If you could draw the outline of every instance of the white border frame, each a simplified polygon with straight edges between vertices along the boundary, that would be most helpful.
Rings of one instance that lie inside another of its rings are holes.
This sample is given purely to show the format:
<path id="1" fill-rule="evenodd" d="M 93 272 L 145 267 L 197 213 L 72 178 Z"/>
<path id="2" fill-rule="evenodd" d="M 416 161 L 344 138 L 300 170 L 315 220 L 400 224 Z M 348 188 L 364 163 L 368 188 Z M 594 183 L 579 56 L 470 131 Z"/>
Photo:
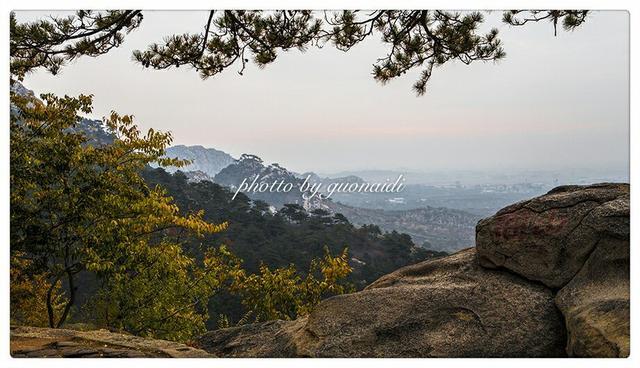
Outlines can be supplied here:
<path id="1" fill-rule="evenodd" d="M 116 364 L 122 367 L 132 367 L 142 364 L 152 364 L 159 367 L 174 367 L 178 365 L 188 365 L 196 367 L 253 367 L 260 364 L 268 367 L 299 366 L 319 367 L 328 364 L 341 366 L 378 367 L 393 365 L 407 366 L 472 367 L 538 367 L 543 364 L 549 367 L 624 367 L 639 366 L 639 346 L 636 342 L 640 315 L 637 301 L 631 304 L 631 356 L 626 359 L 573 359 L 569 358 L 549 359 L 494 359 L 482 358 L 460 359 L 330 359 L 285 359 L 192 359 L 186 360 L 156 359 L 143 361 L 138 359 L 92 359 L 12 359 L 9 354 L 9 225 L 9 129 L 0 129 L 1 162 L 0 177 L 2 181 L 0 199 L 2 208 L 0 232 L 4 249 L 0 257 L 2 268 L 0 272 L 1 287 L 0 310 L 0 364 L 4 367 L 70 367 L 83 366 L 108 367 Z M 550 9 L 628 10 L 630 14 L 630 101 L 639 101 L 638 78 L 633 66 L 638 63 L 638 30 L 636 26 L 640 20 L 640 2 L 629 0 L 611 0 L 606 2 L 594 0 L 522 0 L 517 2 L 502 0 L 438 0 L 430 1 L 408 0 L 305 0 L 223 0 L 219 1 L 185 0 L 176 1 L 106 0 L 2 0 L 0 16 L 3 36 L 1 43 L 4 86 L 8 86 L 9 72 L 9 12 L 14 9 L 20 10 L 115 9 L 151 9 L 166 10 L 191 9 L 435 9 Z M 630 181 L 635 184 L 640 176 L 639 147 L 640 131 L 637 105 L 630 104 Z M 635 294 L 634 286 L 638 285 L 639 276 L 637 268 L 640 252 L 631 247 L 631 294 Z M 640 218 L 631 215 L 631 244 L 637 244 L 639 240 Z M 637 208 L 640 204 L 636 190 L 631 190 L 631 208 Z M 6 104 L 1 110 L 2 122 L 9 123 L 9 110 Z M 4 87 L 0 93 L 5 103 L 9 102 L 9 89 Z"/>

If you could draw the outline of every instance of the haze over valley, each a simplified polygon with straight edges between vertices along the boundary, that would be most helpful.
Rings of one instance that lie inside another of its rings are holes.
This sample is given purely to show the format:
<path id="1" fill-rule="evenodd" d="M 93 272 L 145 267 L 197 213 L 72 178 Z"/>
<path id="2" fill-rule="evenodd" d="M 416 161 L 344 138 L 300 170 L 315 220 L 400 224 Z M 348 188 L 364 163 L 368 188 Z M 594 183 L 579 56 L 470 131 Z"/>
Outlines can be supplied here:
<path id="1" fill-rule="evenodd" d="M 410 235 L 415 243 L 429 249 L 449 251 L 454 251 L 473 245 L 475 234 L 474 230 L 477 220 L 491 215 L 501 208 L 518 201 L 540 195 L 559 185 L 614 181 L 628 181 L 628 173 L 580 169 L 567 170 L 494 172 L 474 171 L 404 172 L 392 170 L 372 170 L 346 171 L 330 174 L 315 174 L 312 169 L 301 174 L 286 170 L 286 164 L 265 164 L 258 155 L 243 155 L 237 159 L 222 151 L 205 147 L 177 145 L 167 149 L 167 156 L 192 160 L 191 164 L 180 169 L 192 181 L 208 180 L 236 190 L 243 180 L 258 177 L 265 182 L 276 180 L 300 184 L 308 176 L 312 181 L 327 184 L 333 182 L 360 183 L 367 182 L 383 182 L 401 175 L 406 176 L 407 184 L 401 193 L 335 193 L 330 200 L 305 201 L 296 190 L 286 193 L 247 193 L 251 198 L 269 203 L 274 212 L 286 204 L 297 204 L 309 211 L 319 209 L 342 214 L 356 225 L 375 224 L 387 231 L 396 231 Z M 171 172 L 176 172 L 177 168 L 167 168 Z"/>

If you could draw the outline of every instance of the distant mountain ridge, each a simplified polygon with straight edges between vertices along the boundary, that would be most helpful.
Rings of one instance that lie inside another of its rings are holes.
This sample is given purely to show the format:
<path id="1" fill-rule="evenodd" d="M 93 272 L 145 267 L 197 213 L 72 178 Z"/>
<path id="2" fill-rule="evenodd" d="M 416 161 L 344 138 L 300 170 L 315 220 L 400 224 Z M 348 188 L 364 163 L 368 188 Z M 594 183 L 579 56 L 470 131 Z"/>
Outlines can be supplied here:
<path id="1" fill-rule="evenodd" d="M 394 231 L 409 234 L 416 243 L 435 250 L 454 251 L 473 244 L 473 229 L 478 218 L 474 215 L 461 211 L 429 207 L 398 211 L 368 209 L 351 206 L 329 200 L 321 200 L 317 197 L 312 200 L 305 200 L 297 187 L 288 193 L 246 193 L 251 199 L 264 201 L 278 209 L 287 204 L 296 204 L 308 211 L 323 210 L 331 214 L 342 214 L 352 223 L 358 225 L 376 224 L 384 231 Z M 192 160 L 191 164 L 181 168 L 171 167 L 162 167 L 168 172 L 182 171 L 190 182 L 210 181 L 234 189 L 244 180 L 257 176 L 264 182 L 282 181 L 299 185 L 308 177 L 312 183 L 321 183 L 325 187 L 333 182 L 364 183 L 363 179 L 354 175 L 335 178 L 322 177 L 312 172 L 300 174 L 290 171 L 276 163 L 265 165 L 259 156 L 244 154 L 237 160 L 223 151 L 198 145 L 194 146 L 176 145 L 166 149 L 166 156 Z M 89 138 L 89 144 L 96 145 L 111 144 L 115 137 L 107 132 L 101 120 L 81 118 L 72 130 L 84 133 Z M 34 92 L 17 82 L 10 89 L 15 93 L 26 96 L 33 96 Z M 12 114 L 17 112 L 12 108 Z"/>
<path id="2" fill-rule="evenodd" d="M 223 151 L 212 148 L 206 148 L 200 145 L 187 146 L 185 145 L 178 145 L 167 148 L 165 156 L 168 157 L 191 160 L 191 164 L 181 168 L 173 167 L 165 167 L 165 170 L 171 173 L 175 172 L 179 170 L 184 172 L 199 171 L 213 178 L 219 172 L 224 168 L 236 161 L 231 155 Z"/>
<path id="3" fill-rule="evenodd" d="M 282 180 L 294 184 L 297 188 L 287 193 L 268 192 L 260 193 L 245 192 L 251 199 L 263 201 L 277 208 L 281 208 L 284 204 L 298 204 L 308 211 L 323 210 L 331 214 L 343 214 L 352 224 L 360 225 L 375 224 L 385 231 L 395 231 L 408 234 L 412 237 L 415 243 L 430 249 L 451 252 L 473 245 L 475 236 L 474 227 L 481 217 L 464 211 L 426 206 L 407 210 L 389 210 L 361 208 L 347 205 L 331 200 L 315 198 L 309 200 L 303 199 L 298 187 L 308 176 L 311 182 L 322 183 L 325 187 L 332 182 L 350 182 L 363 183 L 364 180 L 356 176 L 347 176 L 339 178 L 323 178 L 312 172 L 297 174 L 277 164 L 265 165 L 259 156 L 244 154 L 240 159 L 220 171 L 214 178 L 213 182 L 236 190 L 245 178 L 250 183 L 251 179 L 258 176 L 259 181 L 269 183 Z"/>
<path id="4" fill-rule="evenodd" d="M 249 185 L 257 175 L 259 182 L 269 183 L 276 182 L 292 183 L 295 188 L 288 192 L 272 192 L 268 191 L 260 193 L 245 192 L 246 195 L 255 200 L 261 200 L 279 208 L 286 204 L 296 204 L 304 206 L 304 201 L 298 188 L 302 184 L 303 180 L 285 168 L 276 163 L 265 165 L 259 156 L 248 154 L 243 154 L 238 160 L 224 168 L 215 176 L 213 181 L 218 184 L 228 187 L 235 190 L 246 180 Z"/>
<path id="5" fill-rule="evenodd" d="M 325 188 L 331 183 L 336 182 L 340 182 L 359 183 L 357 184 L 365 183 L 365 180 L 355 175 L 337 176 L 327 177 L 323 177 L 313 172 L 306 172 L 302 174 L 293 174 L 297 177 L 303 180 L 308 177 L 311 182 L 318 183 L 322 183 Z"/>

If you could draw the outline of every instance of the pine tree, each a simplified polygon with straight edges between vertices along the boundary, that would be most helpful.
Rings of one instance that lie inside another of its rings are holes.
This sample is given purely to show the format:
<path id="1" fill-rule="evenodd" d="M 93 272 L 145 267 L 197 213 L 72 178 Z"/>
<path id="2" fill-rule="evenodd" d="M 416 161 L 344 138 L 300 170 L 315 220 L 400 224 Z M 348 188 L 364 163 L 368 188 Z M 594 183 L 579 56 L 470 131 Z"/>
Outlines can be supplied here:
<path id="1" fill-rule="evenodd" d="M 496 27 L 483 34 L 479 30 L 485 21 L 483 12 L 429 10 L 327 11 L 323 12 L 304 10 L 253 11 L 236 10 L 212 11 L 207 13 L 202 33 L 171 35 L 161 43 L 152 43 L 144 50 L 136 50 L 133 54 L 134 60 L 145 68 L 162 69 L 184 66 L 192 67 L 203 78 L 213 77 L 236 64 L 241 75 L 250 61 L 262 67 L 275 61 L 279 53 L 294 49 L 303 51 L 309 48 L 330 45 L 347 52 L 366 39 L 375 36 L 381 39 L 387 50 L 374 64 L 373 77 L 383 84 L 414 69 L 421 70 L 420 76 L 413 86 L 416 93 L 423 95 L 434 68 L 455 60 L 468 64 L 479 61 L 497 61 L 506 55 Z M 106 12 L 78 11 L 75 15 L 21 24 L 11 15 L 10 36 L 11 74 L 20 80 L 30 71 L 42 67 L 55 74 L 66 63 L 83 55 L 96 56 L 106 53 L 123 42 L 125 35 L 139 27 L 142 21 L 142 11 L 107 11 Z M 583 10 L 533 10 L 529 11 L 507 11 L 503 13 L 503 22 L 513 26 L 522 26 L 531 22 L 550 21 L 555 29 L 560 22 L 566 30 L 573 30 L 586 20 L 588 12 Z"/>

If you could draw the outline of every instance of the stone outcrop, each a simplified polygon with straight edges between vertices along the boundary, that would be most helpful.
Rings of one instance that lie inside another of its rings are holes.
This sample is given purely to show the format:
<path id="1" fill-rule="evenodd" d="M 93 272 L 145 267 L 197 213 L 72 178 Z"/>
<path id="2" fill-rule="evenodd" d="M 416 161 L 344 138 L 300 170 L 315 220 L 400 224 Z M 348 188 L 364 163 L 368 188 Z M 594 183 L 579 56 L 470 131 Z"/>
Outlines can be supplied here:
<path id="1" fill-rule="evenodd" d="M 83 331 L 30 327 L 12 327 L 10 339 L 11 343 L 11 356 L 15 358 L 30 357 L 81 357 L 85 358 L 102 357 L 121 357 L 128 358 L 151 357 L 201 358 L 206 357 L 215 357 L 211 353 L 182 344 L 163 340 L 148 339 L 125 334 L 109 332 L 105 330 Z"/>
<path id="2" fill-rule="evenodd" d="M 536 357 L 544 356 L 621 357 L 629 355 L 629 186 L 625 184 L 598 184 L 589 186 L 569 186 L 559 187 L 540 197 L 509 206 L 488 219 L 481 220 L 477 227 L 477 246 L 446 257 L 402 268 L 379 279 L 361 292 L 329 298 L 320 303 L 309 316 L 293 321 L 275 321 L 209 332 L 195 341 L 198 347 L 221 356 L 248 357 Z"/>
<path id="3" fill-rule="evenodd" d="M 199 337 L 195 343 L 196 346 L 213 354 L 224 357 L 296 357 L 297 353 L 293 341 L 293 336 L 304 320 L 298 321 L 286 321 L 278 320 L 263 323 L 249 324 L 209 332 Z"/>
<path id="4" fill-rule="evenodd" d="M 599 243 L 578 274 L 564 287 L 559 291 L 556 297 L 556 303 L 565 317 L 568 334 L 567 351 L 570 356 L 588 357 L 628 357 L 630 352 L 630 302 L 629 295 L 630 291 L 629 278 L 629 243 L 617 242 L 612 242 L 608 244 Z"/>
<path id="5" fill-rule="evenodd" d="M 501 210 L 491 217 L 481 220 L 476 227 L 476 245 L 481 265 L 491 268 L 503 267 L 532 280 L 539 281 L 552 288 L 560 288 L 568 283 L 581 268 L 598 243 L 611 238 L 628 238 L 629 219 L 628 215 L 629 186 L 625 184 L 599 184 L 588 186 L 564 186 L 556 188 L 545 195 L 509 206 Z M 619 204 L 626 201 L 627 205 L 627 213 L 625 217 L 604 209 L 611 207 L 611 202 Z"/>
<path id="6" fill-rule="evenodd" d="M 363 291 L 324 300 L 307 318 L 292 322 L 273 322 L 211 332 L 198 339 L 196 345 L 204 350 L 227 356 L 389 357 L 498 357 L 563 356 L 565 340 L 562 318 L 553 301 L 553 293 L 542 285 L 534 284 L 512 273 L 484 269 L 477 264 L 475 249 L 471 248 L 445 258 L 421 263 L 401 269 L 380 279 Z"/>
<path id="7" fill-rule="evenodd" d="M 481 265 L 492 268 L 505 268 L 532 280 L 539 281 L 557 291 L 556 304 L 564 315 L 568 335 L 567 352 L 570 356 L 621 357 L 629 356 L 629 299 L 630 261 L 629 184 L 598 184 L 587 186 L 569 186 L 559 187 L 542 196 L 507 207 L 491 217 L 480 221 L 477 227 L 477 237 L 476 244 Z"/>

